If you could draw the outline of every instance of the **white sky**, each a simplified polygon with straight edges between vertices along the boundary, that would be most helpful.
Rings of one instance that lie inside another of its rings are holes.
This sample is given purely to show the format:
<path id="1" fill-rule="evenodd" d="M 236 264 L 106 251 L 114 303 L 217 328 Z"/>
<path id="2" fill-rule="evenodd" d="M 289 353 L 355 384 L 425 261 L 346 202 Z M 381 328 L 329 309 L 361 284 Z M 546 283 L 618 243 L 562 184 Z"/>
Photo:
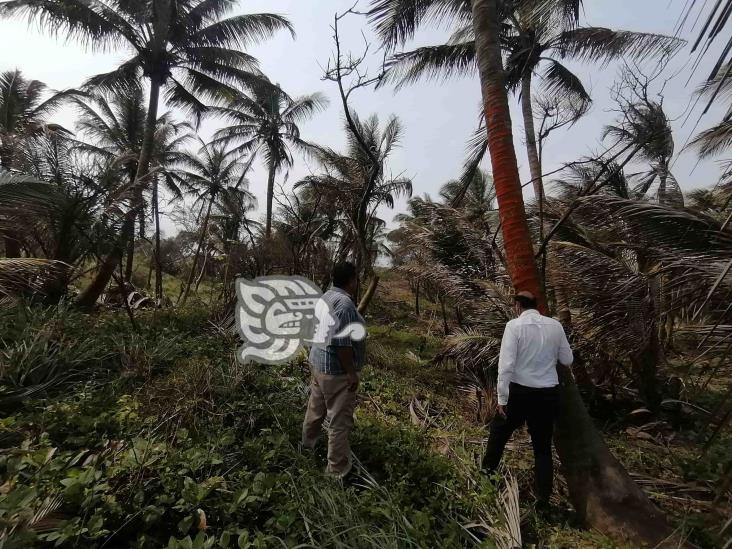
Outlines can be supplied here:
<path id="1" fill-rule="evenodd" d="M 355 92 L 353 106 L 363 118 L 377 112 L 383 121 L 392 113 L 399 117 L 405 129 L 401 147 L 394 153 L 391 169 L 394 174 L 413 177 L 415 194 L 436 194 L 441 185 L 459 175 L 464 157 L 465 143 L 476 125 L 480 93 L 477 77 L 441 82 L 424 81 L 395 93 L 389 88 L 376 91 L 366 89 Z M 322 81 L 322 68 L 333 50 L 331 26 L 334 12 L 349 9 L 355 0 L 242 0 L 239 12 L 273 12 L 286 15 L 295 26 L 297 37 L 294 42 L 286 32 L 250 50 L 261 62 L 262 69 L 293 96 L 320 91 L 331 97 L 330 109 L 300 127 L 304 138 L 339 149 L 343 143 L 342 115 L 334 83 Z M 87 76 L 110 70 L 125 57 L 124 53 L 106 54 L 91 52 L 72 42 L 42 34 L 22 20 L 0 21 L 0 71 L 19 67 L 28 78 L 41 80 L 56 90 L 79 86 Z M 715 160 L 698 163 L 694 152 L 680 152 L 690 135 L 715 123 L 721 116 L 721 105 L 707 114 L 696 129 L 700 108 L 687 118 L 688 107 L 693 101 L 693 91 L 710 70 L 719 47 L 711 52 L 687 85 L 689 70 L 680 70 L 692 61 L 688 45 L 672 62 L 665 73 L 669 76 L 680 73 L 666 84 L 664 91 L 664 107 L 673 124 L 677 155 L 672 171 L 685 191 L 714 184 L 719 173 Z M 544 172 L 553 170 L 565 163 L 604 149 L 601 137 L 602 127 L 614 120 L 609 89 L 617 74 L 617 64 L 603 67 L 566 63 L 578 74 L 594 100 L 592 109 L 575 127 L 552 134 L 544 153 Z M 585 0 L 584 24 L 636 31 L 671 34 L 686 0 Z M 523 179 L 529 180 L 518 98 L 511 98 L 511 105 L 517 154 Z M 342 28 L 347 45 L 358 53 L 364 43 L 360 31 L 373 36 L 364 19 L 353 18 Z M 250 176 L 250 188 L 258 198 L 260 217 L 265 204 L 266 172 L 259 165 Z M 414 46 L 443 43 L 447 32 L 432 29 L 421 32 Z M 316 168 L 298 157 L 289 177 L 287 186 Z M 53 119 L 73 129 L 73 112 L 64 109 Z M 385 209 L 380 213 L 388 221 L 405 206 L 402 199 L 392 212 Z M 373 44 L 372 72 L 378 70 L 382 57 Z M 205 140 L 216 126 L 206 122 L 200 132 Z M 698 28 L 690 32 L 690 23 L 682 37 L 694 39 Z M 175 229 L 169 220 L 164 226 L 168 235 Z M 361 9 L 365 9 L 369 0 L 361 0 Z"/>

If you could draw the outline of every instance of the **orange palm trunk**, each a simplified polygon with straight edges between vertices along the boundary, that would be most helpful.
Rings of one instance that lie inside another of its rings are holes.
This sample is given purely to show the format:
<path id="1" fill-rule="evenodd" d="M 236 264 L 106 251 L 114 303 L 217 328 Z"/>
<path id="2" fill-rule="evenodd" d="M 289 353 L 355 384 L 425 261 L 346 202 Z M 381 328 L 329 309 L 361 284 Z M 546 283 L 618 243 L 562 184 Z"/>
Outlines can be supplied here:
<path id="1" fill-rule="evenodd" d="M 620 463 L 613 457 L 599 432 L 595 428 L 569 370 L 560 367 L 560 395 L 562 410 L 555 432 L 554 438 L 571 499 L 580 520 L 624 543 L 630 542 L 635 546 L 676 547 L 685 546 L 671 530 L 663 515 L 634 482 Z M 500 48 L 497 0 L 473 0 L 472 5 L 477 56 L 488 131 L 488 142 L 492 163 L 509 273 L 516 289 L 531 291 L 538 297 L 540 309 L 546 310 L 525 212 L 511 128 L 511 123 Z"/>
<path id="2" fill-rule="evenodd" d="M 510 113 L 499 40 L 499 24 L 496 0 L 473 0 L 473 22 L 476 41 L 476 49 L 488 135 L 488 146 L 490 154 L 509 274 L 514 287 L 518 291 L 531 291 L 537 298 L 541 311 L 546 313 L 546 303 L 542 291 L 523 200 L 522 190 L 514 147 Z"/>

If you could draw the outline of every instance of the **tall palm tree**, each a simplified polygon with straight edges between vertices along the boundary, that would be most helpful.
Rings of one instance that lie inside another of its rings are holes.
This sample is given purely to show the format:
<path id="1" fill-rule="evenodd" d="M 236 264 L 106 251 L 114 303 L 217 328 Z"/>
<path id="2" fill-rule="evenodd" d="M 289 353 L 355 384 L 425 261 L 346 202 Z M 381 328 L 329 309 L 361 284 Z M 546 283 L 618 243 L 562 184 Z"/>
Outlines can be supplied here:
<path id="1" fill-rule="evenodd" d="M 377 18 L 383 25 L 381 31 L 386 43 L 392 45 L 412 36 L 419 23 L 433 14 L 456 16 L 465 24 L 472 21 L 475 58 L 481 83 L 484 113 L 488 134 L 487 146 L 490 154 L 506 253 L 507 271 L 515 288 L 532 291 L 539 299 L 541 308 L 545 305 L 525 211 L 512 135 L 506 75 L 502 58 L 502 24 L 506 14 L 499 11 L 499 0 L 379 0 L 378 5 L 387 8 Z M 629 531 L 639 539 L 655 544 L 671 533 L 662 517 L 609 451 L 587 412 L 576 386 L 566 372 L 561 371 L 563 413 L 555 439 L 565 470 L 571 496 L 581 517 L 599 529 L 619 537 L 626 537 Z M 580 2 L 573 0 L 525 0 L 517 4 L 532 3 L 537 12 L 546 16 L 555 13 L 563 18 L 572 17 Z M 391 11 L 396 5 L 402 9 Z"/>
<path id="2" fill-rule="evenodd" d="M 346 153 L 340 153 L 328 148 L 311 146 L 312 152 L 323 168 L 323 172 L 305 178 L 295 186 L 310 185 L 325 195 L 327 200 L 342 212 L 343 242 L 349 243 L 360 273 L 366 277 L 372 274 L 374 259 L 373 244 L 369 236 L 375 234 L 373 225 L 380 223 L 375 211 L 382 205 L 393 208 L 395 199 L 400 196 L 412 196 L 412 181 L 403 177 L 390 177 L 388 170 L 388 160 L 394 149 L 398 146 L 402 131 L 399 121 L 396 117 L 391 117 L 382 129 L 378 117 L 373 115 L 363 122 L 352 112 L 353 121 L 368 148 L 372 151 L 378 163 L 375 183 L 371 186 L 372 162 L 355 136 L 346 124 L 347 148 Z"/>
<path id="3" fill-rule="evenodd" d="M 615 59 L 627 57 L 637 61 L 670 54 L 684 44 L 684 40 L 655 34 L 620 31 L 599 27 L 576 27 L 581 2 L 553 1 L 555 9 L 549 9 L 553 2 L 532 0 L 513 3 L 513 7 L 502 6 L 499 16 L 503 18 L 501 43 L 506 59 L 506 78 L 509 89 L 520 92 L 523 121 L 529 167 L 535 194 L 538 200 L 543 196 L 542 172 L 535 127 L 532 82 L 535 75 L 541 74 L 543 85 L 547 93 L 572 98 L 578 105 L 584 103 L 579 113 L 585 112 L 591 98 L 579 78 L 561 62 L 567 59 L 603 64 Z M 464 9 L 459 9 L 460 1 L 452 0 L 447 2 L 422 2 L 423 5 L 432 4 L 432 13 L 440 13 L 445 4 L 455 4 L 451 14 L 456 29 L 446 44 L 419 48 L 415 50 L 396 54 L 390 62 L 388 77 L 400 86 L 425 77 L 447 77 L 476 73 L 475 38 L 471 23 Z M 422 14 L 401 9 L 404 4 L 413 4 L 413 0 L 396 1 L 376 0 L 372 14 L 378 22 L 377 29 L 387 44 L 403 44 L 414 32 L 399 34 L 397 22 L 410 16 L 413 21 L 401 23 L 409 28 L 416 28 L 430 14 L 429 10 Z"/>
<path id="4" fill-rule="evenodd" d="M 513 140 L 505 74 L 502 60 L 500 27 L 501 21 L 496 0 L 474 0 L 472 7 L 472 18 L 475 38 L 475 48 L 480 78 L 488 137 L 488 148 L 490 155 L 502 229 L 508 270 L 515 288 L 530 291 L 537 296 L 541 307 L 545 310 L 545 303 L 541 286 L 523 201 L 522 190 Z"/>
<path id="5" fill-rule="evenodd" d="M 222 250 L 226 257 L 226 261 L 223 275 L 222 296 L 226 297 L 230 294 L 229 281 L 231 277 L 232 257 L 233 253 L 237 248 L 244 233 L 253 241 L 251 226 L 255 223 L 248 215 L 256 209 L 256 202 L 249 193 L 226 192 L 221 195 L 219 202 L 219 213 L 214 219 L 216 226 L 216 232 L 220 242 Z"/>
<path id="6" fill-rule="evenodd" d="M 184 154 L 179 159 L 179 168 L 174 171 L 174 177 L 187 191 L 196 197 L 195 205 L 200 204 L 202 217 L 198 241 L 191 268 L 179 299 L 179 305 L 183 305 L 187 300 L 196 272 L 201 252 L 207 235 L 213 207 L 222 203 L 227 207 L 234 203 L 252 202 L 254 199 L 247 189 L 246 176 L 253 161 L 243 162 L 237 159 L 220 143 L 206 143 L 199 139 L 200 148 L 197 154 Z"/>
<path id="7" fill-rule="evenodd" d="M 59 125 L 46 123 L 46 118 L 58 104 L 61 97 L 58 93 L 46 99 L 47 89 L 45 84 L 37 80 L 27 80 L 19 69 L 0 73 L 0 169 L 9 170 L 15 167 L 18 153 L 28 141 L 41 135 L 47 130 L 64 131 Z M 10 233 L 5 239 L 5 253 L 8 258 L 20 257 L 20 248 L 18 240 Z"/>
<path id="8" fill-rule="evenodd" d="M 111 0 L 37 2 L 33 0 L 6 0 L 0 3 L 0 17 L 24 15 L 52 33 L 66 32 L 69 37 L 78 39 L 99 50 L 122 46 L 131 51 L 131 56 L 113 71 L 91 77 L 85 84 L 89 88 L 107 91 L 135 86 L 143 76 L 149 81 L 149 98 L 143 140 L 135 179 L 138 185 L 148 173 L 153 150 L 160 95 L 164 90 L 167 106 L 185 109 L 198 120 L 206 113 L 208 102 L 235 96 L 238 88 L 264 84 L 255 58 L 240 50 L 283 29 L 292 30 L 290 23 L 282 16 L 271 14 L 246 14 L 223 18 L 234 6 L 230 0 L 133 0 L 126 2 Z M 118 243 L 100 266 L 96 278 L 79 299 L 79 306 L 92 307 L 108 282 L 121 256 L 128 231 L 141 205 L 133 200 L 132 206 L 125 215 L 124 229 Z"/>
<path id="9" fill-rule="evenodd" d="M 320 93 L 294 98 L 289 97 L 279 86 L 261 86 L 254 89 L 250 96 L 240 94 L 225 107 L 216 109 L 231 125 L 216 132 L 215 138 L 227 142 L 240 142 L 235 152 L 262 151 L 268 172 L 267 200 L 265 235 L 268 239 L 271 235 L 273 198 L 275 178 L 279 171 L 292 165 L 291 146 L 301 144 L 299 124 L 306 121 L 318 112 L 326 108 L 329 101 Z"/>

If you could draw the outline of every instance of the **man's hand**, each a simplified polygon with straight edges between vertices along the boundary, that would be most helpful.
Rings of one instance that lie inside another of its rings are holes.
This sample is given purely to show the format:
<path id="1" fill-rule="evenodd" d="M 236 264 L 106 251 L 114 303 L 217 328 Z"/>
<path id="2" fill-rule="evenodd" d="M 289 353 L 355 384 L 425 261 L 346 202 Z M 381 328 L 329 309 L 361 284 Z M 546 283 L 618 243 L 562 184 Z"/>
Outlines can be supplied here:
<path id="1" fill-rule="evenodd" d="M 349 373 L 348 374 L 348 380 L 349 384 L 348 389 L 349 392 L 356 392 L 358 388 L 359 384 L 359 379 L 357 374 L 353 372 Z"/>
<path id="2" fill-rule="evenodd" d="M 501 405 L 497 405 L 497 414 L 504 419 L 507 419 L 507 415 L 505 410 L 505 406 Z"/>

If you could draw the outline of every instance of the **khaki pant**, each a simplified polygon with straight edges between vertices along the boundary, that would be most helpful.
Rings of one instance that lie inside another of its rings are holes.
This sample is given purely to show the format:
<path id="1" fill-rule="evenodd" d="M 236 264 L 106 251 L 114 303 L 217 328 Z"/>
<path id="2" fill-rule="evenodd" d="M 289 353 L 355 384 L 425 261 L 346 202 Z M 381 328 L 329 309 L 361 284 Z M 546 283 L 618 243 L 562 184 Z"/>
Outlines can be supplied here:
<path id="1" fill-rule="evenodd" d="M 349 435 L 352 429 L 354 421 L 353 415 L 356 403 L 356 392 L 350 392 L 348 388 L 349 384 L 347 375 L 331 375 L 318 372 L 313 370 L 309 401 L 303 425 L 302 443 L 303 447 L 312 449 L 317 442 L 325 419 L 329 417 L 329 423 L 327 427 L 328 437 L 328 458 L 327 473 L 342 477 L 346 475 L 352 467 L 349 440 Z"/>

